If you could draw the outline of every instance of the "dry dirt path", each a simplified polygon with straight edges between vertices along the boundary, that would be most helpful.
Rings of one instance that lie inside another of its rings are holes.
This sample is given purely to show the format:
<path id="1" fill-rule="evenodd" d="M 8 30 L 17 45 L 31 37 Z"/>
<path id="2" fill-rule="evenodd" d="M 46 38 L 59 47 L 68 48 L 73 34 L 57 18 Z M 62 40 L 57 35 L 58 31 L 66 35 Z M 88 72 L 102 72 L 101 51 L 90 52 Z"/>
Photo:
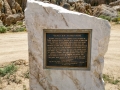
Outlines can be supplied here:
<path id="1" fill-rule="evenodd" d="M 14 60 L 23 59 L 28 61 L 28 47 L 27 36 L 27 32 L 20 32 L 18 33 L 10 33 L 0 34 L 0 63 L 14 61 Z"/>
<path id="2" fill-rule="evenodd" d="M 112 77 L 114 77 L 114 79 L 119 79 L 120 81 L 120 24 L 118 25 L 116 25 L 112 24 L 110 41 L 109 44 L 107 53 L 105 55 L 104 68 L 103 73 Z M 106 84 L 105 89 L 106 90 L 120 90 L 120 83 L 119 81 L 119 85 L 110 84 Z"/>

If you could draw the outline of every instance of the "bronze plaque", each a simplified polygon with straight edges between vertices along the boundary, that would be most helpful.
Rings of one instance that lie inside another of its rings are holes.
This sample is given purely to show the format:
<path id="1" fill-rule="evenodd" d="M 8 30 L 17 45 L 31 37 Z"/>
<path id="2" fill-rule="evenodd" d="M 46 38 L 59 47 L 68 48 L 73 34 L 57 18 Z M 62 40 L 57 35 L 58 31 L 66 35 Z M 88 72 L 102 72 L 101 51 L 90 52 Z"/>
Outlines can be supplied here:
<path id="1" fill-rule="evenodd" d="M 50 30 L 50 29 L 48 30 L 44 30 L 44 68 L 62 68 L 79 69 L 90 69 L 90 56 L 91 52 L 90 54 L 91 42 L 91 30 L 57 30 L 59 29 L 55 30 Z"/>

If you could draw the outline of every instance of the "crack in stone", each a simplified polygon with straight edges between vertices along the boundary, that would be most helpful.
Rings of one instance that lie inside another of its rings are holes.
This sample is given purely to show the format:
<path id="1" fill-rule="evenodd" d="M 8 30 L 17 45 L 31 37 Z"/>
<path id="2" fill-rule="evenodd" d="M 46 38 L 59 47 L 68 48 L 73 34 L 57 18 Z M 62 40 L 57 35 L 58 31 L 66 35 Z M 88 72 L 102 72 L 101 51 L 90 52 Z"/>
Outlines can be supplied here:
<path id="1" fill-rule="evenodd" d="M 61 15 L 66 25 L 67 27 L 68 25 L 68 24 L 66 20 L 62 14 Z"/>
<path id="2" fill-rule="evenodd" d="M 46 9 L 48 8 L 43 7 L 46 13 L 49 14 L 48 10 Z"/>

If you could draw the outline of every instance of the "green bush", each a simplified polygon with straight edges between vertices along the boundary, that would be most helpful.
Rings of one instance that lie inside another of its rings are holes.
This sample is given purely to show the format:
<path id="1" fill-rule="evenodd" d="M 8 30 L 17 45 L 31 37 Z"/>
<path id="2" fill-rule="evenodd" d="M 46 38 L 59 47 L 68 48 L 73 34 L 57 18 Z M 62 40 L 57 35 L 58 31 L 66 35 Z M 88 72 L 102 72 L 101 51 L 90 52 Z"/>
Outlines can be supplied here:
<path id="1" fill-rule="evenodd" d="M 20 27 L 16 28 L 17 29 L 13 32 L 19 32 L 26 31 L 26 28 L 24 27 Z"/>
<path id="2" fill-rule="evenodd" d="M 15 24 L 19 25 L 23 25 L 23 22 L 21 21 L 17 21 L 17 23 Z"/>
<path id="3" fill-rule="evenodd" d="M 116 79 L 115 81 L 114 78 L 109 76 L 110 75 L 103 74 L 103 78 L 106 83 L 110 83 L 115 85 L 119 83 L 120 81 Z"/>
<path id="4" fill-rule="evenodd" d="M 8 26 L 7 29 L 7 31 L 10 31 L 11 30 L 11 26 Z"/>
<path id="5" fill-rule="evenodd" d="M 103 15 L 101 15 L 98 17 L 109 21 L 111 20 L 111 17 Z"/>
<path id="6" fill-rule="evenodd" d="M 119 83 L 120 81 L 116 79 L 116 80 L 113 81 L 112 84 L 116 84 L 115 85 Z"/>
<path id="7" fill-rule="evenodd" d="M 4 26 L 0 26 L 0 33 L 5 33 L 7 30 L 8 29 Z"/>
<path id="8" fill-rule="evenodd" d="M 120 21 L 120 12 L 118 12 L 118 16 L 117 17 L 112 19 L 113 22 L 119 23 Z"/>
<path id="9" fill-rule="evenodd" d="M 0 76 L 2 76 L 2 77 L 8 74 L 12 74 L 17 71 L 17 67 L 13 64 L 10 64 L 10 65 L 3 67 L 5 68 L 0 68 Z"/>

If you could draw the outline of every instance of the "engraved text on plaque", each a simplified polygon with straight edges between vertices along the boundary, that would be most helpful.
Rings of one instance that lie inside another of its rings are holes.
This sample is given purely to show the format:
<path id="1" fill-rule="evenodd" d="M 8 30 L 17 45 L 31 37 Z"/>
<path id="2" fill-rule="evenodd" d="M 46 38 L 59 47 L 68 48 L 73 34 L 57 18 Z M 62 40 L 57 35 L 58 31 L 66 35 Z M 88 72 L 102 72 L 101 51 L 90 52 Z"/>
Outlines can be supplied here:
<path id="1" fill-rule="evenodd" d="M 65 67 L 70 68 L 88 68 L 88 64 L 90 63 L 88 60 L 90 56 L 89 57 L 90 51 L 89 53 L 90 49 L 89 50 L 90 42 L 90 33 L 87 33 L 91 30 L 85 30 L 87 31 L 82 30 L 84 31 L 79 31 L 75 33 L 75 32 L 70 33 L 62 32 L 49 32 L 49 31 L 45 33 L 45 47 L 44 45 L 45 49 L 45 65 L 47 69 L 47 67 L 50 68 L 67 68 Z"/>

